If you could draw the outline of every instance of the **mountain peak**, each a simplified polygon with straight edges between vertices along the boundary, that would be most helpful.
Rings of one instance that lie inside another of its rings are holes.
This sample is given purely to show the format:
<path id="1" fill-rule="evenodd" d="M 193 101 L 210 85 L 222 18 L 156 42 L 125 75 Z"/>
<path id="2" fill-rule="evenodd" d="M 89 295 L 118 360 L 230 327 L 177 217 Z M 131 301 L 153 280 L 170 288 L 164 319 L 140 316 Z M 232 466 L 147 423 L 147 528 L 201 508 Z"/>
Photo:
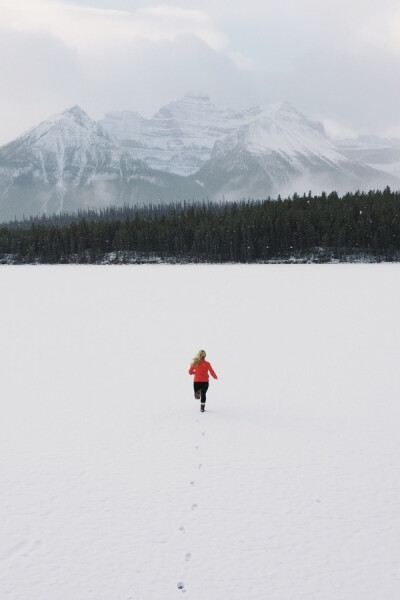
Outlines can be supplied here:
<path id="1" fill-rule="evenodd" d="M 31 158 L 35 155 L 46 157 L 52 156 L 57 164 L 61 164 L 60 157 L 69 152 L 73 153 L 77 148 L 81 148 L 83 155 L 90 148 L 107 147 L 112 143 L 109 135 L 95 120 L 91 119 L 83 109 L 76 105 L 54 115 L 43 121 L 2 148 L 7 152 L 8 147 L 13 148 L 13 154 L 14 158 L 27 152 Z"/>
<path id="2" fill-rule="evenodd" d="M 281 101 L 275 102 L 269 105 L 266 110 L 267 110 L 272 113 L 286 113 L 296 115 L 300 115 L 301 113 L 288 102 L 284 100 L 285 101 Z"/>
<path id="3" fill-rule="evenodd" d="M 210 102 L 210 98 L 209 96 L 198 91 L 189 91 L 184 94 L 184 98 L 187 99 L 201 101 L 206 102 Z"/>
<path id="4" fill-rule="evenodd" d="M 163 117 L 167 115 L 180 119 L 184 115 L 188 116 L 189 114 L 193 117 L 198 114 L 202 113 L 203 114 L 217 109 L 211 102 L 209 96 L 198 92 L 193 91 L 191 92 L 187 92 L 184 96 L 177 100 L 171 102 L 160 108 L 154 117 Z"/>
<path id="5" fill-rule="evenodd" d="M 75 115 L 81 115 L 83 114 L 87 116 L 87 114 L 79 105 L 75 105 L 73 106 L 68 108 L 63 111 L 63 112 L 67 114 L 69 113 Z"/>
<path id="6" fill-rule="evenodd" d="M 310 119 L 287 102 L 238 110 L 217 107 L 204 93 L 190 92 L 161 109 L 154 117 L 147 119 L 132 111 L 110 113 L 100 122 L 91 119 L 80 106 L 75 105 L 47 119 L 0 150 L 0 216 L 9 215 L 61 211 L 86 206 L 103 206 L 107 204 L 161 202 L 179 198 L 238 199 L 245 196 L 258 197 L 320 189 L 334 189 L 342 191 L 377 188 L 388 185 L 398 187 L 398 179 L 367 166 L 357 156 L 375 157 L 376 153 L 361 154 L 359 149 L 345 148 L 346 154 L 325 134 L 322 124 Z M 397 152 L 391 152 L 389 159 L 397 165 Z M 387 158 L 387 147 L 384 155 L 379 154 L 380 165 Z M 378 141 L 372 140 L 370 145 L 375 147 Z"/>
<path id="7" fill-rule="evenodd" d="M 91 128 L 95 125 L 95 121 L 89 117 L 89 115 L 78 105 L 66 109 L 59 115 L 61 118 L 65 117 L 72 120 L 79 126 L 87 128 L 89 127 Z"/>
<path id="8" fill-rule="evenodd" d="M 326 137 L 325 129 L 322 123 L 309 118 L 286 101 L 282 101 L 273 104 L 265 108 L 260 116 L 261 118 L 278 123 L 282 126 L 286 123 L 291 126 L 301 126 L 308 130 L 312 129 L 321 136 Z"/>
<path id="9" fill-rule="evenodd" d="M 339 154 L 331 141 L 327 138 L 323 125 L 318 122 L 310 120 L 287 102 L 279 102 L 263 109 L 260 113 L 236 130 L 214 147 L 213 156 L 220 158 L 237 150 L 246 151 L 254 156 L 265 156 L 275 153 L 287 157 L 296 162 L 299 155 L 314 156 L 333 163 L 344 161 L 345 157 Z"/>

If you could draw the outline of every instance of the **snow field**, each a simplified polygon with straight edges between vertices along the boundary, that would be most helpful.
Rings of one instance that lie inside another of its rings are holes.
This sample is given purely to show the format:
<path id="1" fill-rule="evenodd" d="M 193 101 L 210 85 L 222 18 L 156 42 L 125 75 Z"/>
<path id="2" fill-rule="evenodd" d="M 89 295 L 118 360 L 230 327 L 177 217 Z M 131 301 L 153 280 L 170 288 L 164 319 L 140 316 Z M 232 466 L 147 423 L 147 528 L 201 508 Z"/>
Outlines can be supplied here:
<path id="1" fill-rule="evenodd" d="M 181 597 L 197 600 L 312 600 L 394 600 L 400 595 L 399 440 L 399 265 L 260 265 L 254 266 L 3 267 L 0 272 L 0 363 L 2 367 L 2 418 L 0 422 L 0 597 L 9 600 L 168 600 Z M 200 414 L 187 371 L 192 356 L 203 346 L 220 379 L 210 382 L 206 413 Z"/>

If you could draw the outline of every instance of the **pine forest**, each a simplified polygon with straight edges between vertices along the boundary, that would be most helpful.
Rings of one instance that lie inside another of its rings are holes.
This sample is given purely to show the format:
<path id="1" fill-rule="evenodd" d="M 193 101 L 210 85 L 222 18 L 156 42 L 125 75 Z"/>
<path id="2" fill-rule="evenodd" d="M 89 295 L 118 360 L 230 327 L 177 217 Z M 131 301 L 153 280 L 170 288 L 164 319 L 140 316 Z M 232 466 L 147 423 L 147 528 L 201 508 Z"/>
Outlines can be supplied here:
<path id="1" fill-rule="evenodd" d="M 0 225 L 0 262 L 12 264 L 69 263 L 91 263 L 95 264 L 163 262 L 170 263 L 240 263 L 286 262 L 365 262 L 398 261 L 400 257 L 400 193 L 387 188 L 383 191 L 355 192 L 339 197 L 337 193 L 297 196 L 285 199 L 257 201 L 253 200 L 217 204 L 206 202 L 137 207 L 110 208 L 105 210 L 81 212 L 76 215 L 65 214 L 10 222 Z"/>

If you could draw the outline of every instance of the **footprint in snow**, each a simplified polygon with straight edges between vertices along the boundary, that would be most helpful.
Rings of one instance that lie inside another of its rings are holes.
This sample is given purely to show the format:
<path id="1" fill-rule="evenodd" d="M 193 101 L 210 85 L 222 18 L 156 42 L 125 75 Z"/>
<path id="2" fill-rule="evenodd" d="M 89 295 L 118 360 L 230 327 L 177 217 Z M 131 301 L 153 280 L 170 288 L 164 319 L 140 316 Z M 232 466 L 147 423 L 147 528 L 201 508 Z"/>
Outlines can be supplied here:
<path id="1" fill-rule="evenodd" d="M 196 484 L 195 483 L 194 481 L 190 481 L 190 485 L 192 486 Z"/>
<path id="2" fill-rule="evenodd" d="M 31 540 L 28 538 L 20 542 L 9 548 L 2 554 L 0 554 L 0 562 L 12 560 L 16 558 L 25 557 L 29 556 L 39 549 L 44 543 L 40 540 Z"/>
<path id="3" fill-rule="evenodd" d="M 201 464 L 203 463 L 199 463 L 198 465 L 198 469 L 201 469 L 203 465 Z"/>
<path id="4" fill-rule="evenodd" d="M 189 551 L 188 553 L 186 553 L 185 557 L 185 561 L 187 562 L 191 559 L 192 555 Z"/>
<path id="5" fill-rule="evenodd" d="M 192 510 L 196 510 L 194 509 L 198 508 L 198 504 L 194 503 L 193 505 L 192 503 Z"/>
<path id="6" fill-rule="evenodd" d="M 179 581 L 177 584 L 177 588 L 184 593 L 185 592 L 186 592 L 185 586 L 183 582 Z"/>

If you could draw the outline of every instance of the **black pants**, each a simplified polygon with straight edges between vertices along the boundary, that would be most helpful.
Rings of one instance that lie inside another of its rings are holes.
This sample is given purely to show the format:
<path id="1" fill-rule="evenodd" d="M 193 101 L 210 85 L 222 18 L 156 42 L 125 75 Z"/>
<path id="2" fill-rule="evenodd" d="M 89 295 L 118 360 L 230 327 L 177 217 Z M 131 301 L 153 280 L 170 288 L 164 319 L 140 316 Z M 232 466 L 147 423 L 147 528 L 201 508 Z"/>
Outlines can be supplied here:
<path id="1" fill-rule="evenodd" d="M 210 384 L 207 382 L 194 382 L 194 390 L 195 392 L 199 390 L 201 391 L 201 403 L 206 403 L 206 393 Z"/>

